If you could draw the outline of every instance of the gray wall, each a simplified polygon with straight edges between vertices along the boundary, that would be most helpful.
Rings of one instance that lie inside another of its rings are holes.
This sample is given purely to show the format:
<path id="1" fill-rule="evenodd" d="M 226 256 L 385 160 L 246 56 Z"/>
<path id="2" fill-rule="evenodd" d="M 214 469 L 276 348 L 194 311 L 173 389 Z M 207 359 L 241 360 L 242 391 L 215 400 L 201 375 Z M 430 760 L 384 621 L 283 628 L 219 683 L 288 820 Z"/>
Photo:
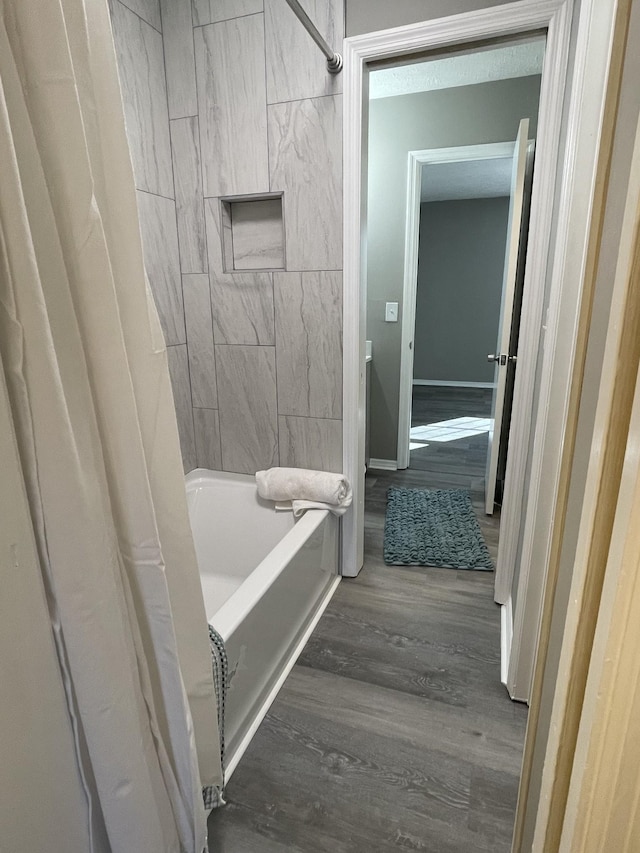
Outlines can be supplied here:
<path id="1" fill-rule="evenodd" d="M 346 0 L 346 35 L 351 36 L 461 13 L 500 5 L 510 0 L 393 0 Z"/>
<path id="2" fill-rule="evenodd" d="M 487 353 L 493 352 L 497 339 L 509 203 L 509 198 L 498 197 L 425 203 L 421 204 L 413 379 L 464 382 L 492 382 L 495 367 L 486 361 Z"/>
<path id="3" fill-rule="evenodd" d="M 341 77 L 326 74 L 326 62 L 283 0 L 126 0 L 135 13 L 118 0 L 110 0 L 130 145 L 140 202 L 140 220 L 147 270 L 166 335 L 185 471 L 197 466 L 248 473 L 276 464 L 342 470 L 342 178 Z M 287 268 L 282 273 L 223 272 L 219 199 L 223 195 L 283 192 Z M 313 0 L 306 7 L 330 42 L 342 42 L 343 0 Z"/>
<path id="4" fill-rule="evenodd" d="M 540 76 L 533 76 L 389 98 L 372 100 L 370 104 L 368 211 L 368 281 L 367 336 L 373 340 L 371 456 L 375 458 L 394 459 L 396 455 L 400 361 L 401 323 L 384 323 L 384 305 L 387 300 L 402 303 L 406 198 L 407 151 L 514 140 L 521 117 L 530 117 L 530 137 L 535 137 L 539 95 Z"/>

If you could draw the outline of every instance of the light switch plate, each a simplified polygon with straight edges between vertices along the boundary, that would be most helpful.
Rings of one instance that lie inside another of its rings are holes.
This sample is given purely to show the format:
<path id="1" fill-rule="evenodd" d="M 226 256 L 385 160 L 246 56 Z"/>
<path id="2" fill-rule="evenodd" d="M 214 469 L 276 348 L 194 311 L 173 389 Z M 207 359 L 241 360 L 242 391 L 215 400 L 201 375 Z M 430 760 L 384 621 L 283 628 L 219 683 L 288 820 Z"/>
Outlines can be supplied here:
<path id="1" fill-rule="evenodd" d="M 398 322 L 398 302 L 387 302 L 385 309 L 385 322 Z"/>

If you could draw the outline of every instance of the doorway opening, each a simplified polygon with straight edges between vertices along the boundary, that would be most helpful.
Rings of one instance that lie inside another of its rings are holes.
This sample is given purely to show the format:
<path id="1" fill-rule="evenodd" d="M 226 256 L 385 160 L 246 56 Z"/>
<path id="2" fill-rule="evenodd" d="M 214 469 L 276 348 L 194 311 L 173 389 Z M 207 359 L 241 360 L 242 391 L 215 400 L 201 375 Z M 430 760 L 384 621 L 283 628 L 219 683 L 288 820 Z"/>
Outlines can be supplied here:
<path id="1" fill-rule="evenodd" d="M 466 494 L 473 505 L 468 527 L 477 526 L 495 565 L 498 555 L 501 511 L 494 511 L 501 429 L 506 412 L 507 374 L 514 374 L 524 264 L 517 260 L 526 253 L 524 190 L 529 143 L 536 135 L 545 35 L 538 33 L 507 43 L 476 46 L 419 62 L 431 85 L 440 72 L 452 85 L 404 93 L 400 85 L 404 75 L 416 83 L 412 64 L 370 71 L 371 91 L 378 92 L 378 75 L 393 75 L 397 93 L 369 100 L 367 200 L 366 339 L 371 341 L 372 358 L 368 365 L 370 459 L 365 481 L 365 570 L 371 583 L 388 584 L 398 598 L 416 603 L 405 612 L 414 642 L 425 646 L 423 655 L 415 654 L 416 666 L 436 667 L 445 690 L 461 698 L 471 716 L 480 718 L 487 707 L 504 720 L 502 734 L 491 747 L 505 766 L 505 799 L 515 805 L 527 708 L 514 709 L 500 682 L 505 677 L 499 656 L 501 621 L 494 599 L 494 573 L 469 570 L 465 563 L 397 562 L 387 554 L 388 495 L 406 490 L 441 496 Z M 437 706 L 431 681 L 419 691 L 429 709 Z M 507 808 L 501 831 L 508 837 L 514 815 Z M 473 63 L 473 82 L 465 81 L 464 68 Z M 460 77 L 452 76 L 449 66 L 458 65 Z"/>
<path id="2" fill-rule="evenodd" d="M 498 561 L 500 514 L 516 368 L 519 322 L 524 283 L 530 189 L 546 35 L 538 32 L 506 42 L 476 45 L 411 64 L 371 68 L 368 130 L 366 328 L 373 358 L 367 363 L 367 474 L 364 509 L 384 512 L 387 489 L 400 486 L 425 490 L 462 490 L 469 496 L 495 565 Z M 536 353 L 528 352 L 523 361 L 535 361 Z M 483 581 L 492 597 L 492 580 Z M 499 673 L 505 682 L 505 661 Z"/>
<path id="3" fill-rule="evenodd" d="M 502 508 L 503 534 L 500 538 L 494 599 L 500 604 L 502 675 L 513 698 L 527 700 L 536 647 L 535 614 L 540 612 L 543 587 L 531 572 L 534 535 L 530 517 L 539 511 L 539 497 L 549 489 L 540 474 L 546 463 L 536 448 L 537 422 L 545 421 L 545 409 L 535 407 L 549 395 L 550 375 L 539 373 L 540 362 L 548 360 L 547 344 L 556 340 L 559 326 L 556 313 L 564 282 L 556 267 L 565 258 L 562 248 L 557 264 L 552 249 L 553 221 L 561 187 L 556 173 L 562 166 L 560 146 L 565 85 L 569 52 L 570 6 L 563 0 L 550 0 L 548 7 L 527 0 L 522 6 L 504 6 L 368 36 L 356 37 L 345 42 L 347 74 L 345 78 L 345 285 L 344 306 L 343 467 L 354 487 L 353 508 L 343 520 L 342 575 L 355 577 L 363 566 L 365 498 L 365 400 L 368 392 L 365 381 L 365 332 L 375 339 L 374 324 L 388 324 L 372 347 L 373 364 L 366 365 L 366 372 L 374 371 L 370 392 L 372 397 L 391 375 L 392 383 L 383 394 L 385 404 L 370 421 L 370 466 L 397 471 L 397 425 L 389 422 L 397 418 L 400 387 L 398 361 L 385 357 L 386 342 L 399 335 L 389 330 L 403 308 L 386 294 L 371 300 L 371 273 L 382 275 L 387 287 L 397 286 L 403 272 L 389 271 L 389 261 L 403 265 L 403 247 L 397 249 L 398 233 L 402 244 L 406 196 L 406 159 L 399 176 L 393 172 L 388 149 L 381 152 L 380 180 L 389 182 L 386 203 L 390 226 L 379 228 L 371 217 L 371 179 L 369 138 L 375 128 L 376 100 L 368 98 L 374 71 L 397 64 L 416 64 L 415 58 L 468 56 L 546 36 L 543 67 L 535 93 L 535 105 L 520 105 L 503 135 L 496 137 L 496 121 L 477 96 L 482 87 L 498 85 L 495 81 L 469 86 L 474 94 L 442 124 L 431 121 L 428 126 L 443 129 L 443 139 L 415 139 L 406 149 L 416 150 L 513 140 L 520 118 L 539 114 L 540 134 L 532 127 L 532 138 L 536 138 L 536 182 L 532 190 L 527 267 L 523 292 L 519 350 L 529 355 L 518 362 L 519 383 L 514 392 L 510 448 Z M 472 118 L 484 130 L 478 139 L 459 139 L 451 130 L 463 119 Z M 440 100 L 466 88 L 460 86 L 433 93 Z M 561 194 L 559 216 L 569 216 L 566 199 Z M 385 118 L 393 132 L 400 126 L 394 115 Z M 383 100 L 401 105 L 407 98 L 389 98 Z M 508 358 L 509 350 L 501 347 L 495 354 Z M 378 457 L 381 437 L 388 445 Z M 397 191 L 400 185 L 401 209 L 398 214 Z M 379 257 L 372 257 L 371 246 L 378 248 Z M 552 319 L 552 326 L 543 325 L 545 316 Z M 545 540 L 552 535 L 550 527 L 544 531 Z M 540 337 L 547 328 L 544 349 Z M 377 300 L 376 317 L 370 314 Z M 551 258 L 556 265 L 548 272 Z"/>
<path id="4" fill-rule="evenodd" d="M 588 261 L 591 211 L 605 111 L 601 108 L 610 84 L 607 77 L 614 9 L 597 18 L 592 5 L 580 9 L 575 62 L 569 63 L 572 3 L 559 0 L 543 4 L 536 0 L 526 1 L 345 40 L 345 208 L 344 469 L 354 484 L 354 507 L 343 521 L 343 576 L 356 576 L 362 564 L 364 499 L 364 457 L 365 343 L 366 311 L 364 286 L 367 258 L 362 249 L 368 230 L 366 179 L 368 74 L 373 63 L 435 48 L 456 46 L 483 37 L 508 35 L 543 27 L 548 35 L 540 98 L 540 129 L 536 149 L 536 185 L 532 196 L 527 279 L 535 286 L 524 289 L 520 344 L 540 354 L 531 375 L 522 378 L 510 429 L 519 437 L 510 454 L 510 468 L 527 474 L 524 501 L 510 500 L 509 477 L 506 482 L 502 514 L 512 522 L 504 527 L 516 532 L 512 544 L 517 552 L 517 575 L 505 575 L 503 587 L 510 598 L 502 611 L 513 630 L 513 644 L 529 662 L 516 682 L 523 698 L 529 694 L 548 569 L 554 566 L 558 529 L 554 527 L 554 514 L 564 515 L 563 475 L 566 470 L 562 431 L 575 425 L 571 384 L 576 358 L 580 357 L 579 327 L 583 276 Z M 522 785 L 518 839 L 522 834 L 522 818 L 535 799 L 528 786 L 536 783 L 531 757 L 539 731 L 544 738 L 544 723 L 534 713 L 529 730 Z M 546 713 L 551 701 L 541 701 L 537 677 L 534 709 Z M 545 659 L 548 631 L 541 636 L 541 661 Z M 390 599 L 394 594 L 392 581 L 385 588 Z M 553 595 L 553 573 L 546 589 Z M 566 79 L 569 66 L 572 71 L 569 86 Z"/>
<path id="5" fill-rule="evenodd" d="M 461 463 L 465 462 L 460 441 L 469 438 L 484 471 L 484 500 L 486 514 L 493 515 L 495 503 L 501 504 L 506 465 L 526 255 L 534 140 L 528 139 L 529 119 L 520 122 L 517 140 L 452 148 L 409 152 L 399 395 L 397 468 L 420 467 L 444 448 L 438 447 L 445 442 Z M 532 45 L 541 65 L 544 42 L 541 38 L 525 47 L 530 58 Z M 526 71 L 536 70 L 536 65 L 529 60 Z"/>

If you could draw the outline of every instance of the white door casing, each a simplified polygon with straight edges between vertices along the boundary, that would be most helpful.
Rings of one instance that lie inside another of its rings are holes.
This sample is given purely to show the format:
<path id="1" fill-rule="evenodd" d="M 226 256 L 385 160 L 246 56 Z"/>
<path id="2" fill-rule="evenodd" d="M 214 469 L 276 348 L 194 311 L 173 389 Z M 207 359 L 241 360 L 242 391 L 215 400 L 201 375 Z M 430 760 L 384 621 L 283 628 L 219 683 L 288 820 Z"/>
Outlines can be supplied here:
<path id="1" fill-rule="evenodd" d="M 510 352 L 510 344 L 519 250 L 521 238 L 521 227 L 524 201 L 525 179 L 527 157 L 529 118 L 520 121 L 514 149 L 510 191 L 510 198 L 500 313 L 496 346 L 493 356 L 495 364 L 491 412 L 491 422 L 488 438 L 487 462 L 485 480 L 485 510 L 488 515 L 493 515 L 503 414 L 506 389 L 507 371 L 510 359 L 516 359 L 516 354 Z M 523 357 L 536 360 L 537 352 L 523 351 Z"/>
<path id="2" fill-rule="evenodd" d="M 343 519 L 342 574 L 354 577 L 362 564 L 364 470 L 361 465 L 364 445 L 364 354 L 366 255 L 366 182 L 366 149 L 368 62 L 483 38 L 547 28 L 548 35 L 539 114 L 535 191 L 532 198 L 527 271 L 519 348 L 543 343 L 539 376 L 529 376 L 521 369 L 513 407 L 529 413 L 529 424 L 512 418 L 512 441 L 502 513 L 503 530 L 523 531 L 522 536 L 501 536 L 500 546 L 505 564 L 515 565 L 515 550 L 521 550 L 516 612 L 510 617 L 512 577 L 506 577 L 496 600 L 505 605 L 505 649 L 510 643 L 512 626 L 514 651 L 508 664 L 508 686 L 511 697 L 527 700 L 552 537 L 581 306 L 583 281 L 588 256 L 592 207 L 595 196 L 612 46 L 616 44 L 617 0 L 581 0 L 577 12 L 570 87 L 565 88 L 573 0 L 526 0 L 498 7 L 345 40 L 344 141 L 345 186 L 344 417 L 343 469 L 355 485 L 354 509 Z M 528 767 L 517 820 L 530 808 L 544 820 L 552 797 L 537 797 L 535 783 L 530 791 Z M 530 473 L 525 503 L 515 501 L 512 486 L 527 468 Z M 545 226 L 554 225 L 554 244 L 551 252 Z M 546 283 L 548 299 L 545 303 L 538 288 Z M 560 746 L 550 743 L 547 756 L 556 754 Z M 528 734 L 529 743 L 536 739 L 535 723 Z M 556 768 L 546 757 L 544 767 Z"/>
<path id="3" fill-rule="evenodd" d="M 342 520 L 342 575 L 356 577 L 363 564 L 364 522 L 364 472 L 366 280 L 366 196 L 369 63 L 445 47 L 546 29 L 547 39 L 541 84 L 536 151 L 536 180 L 533 190 L 518 353 L 534 349 L 541 356 L 530 371 L 520 358 L 510 430 L 511 438 L 502 508 L 498 563 L 510 568 L 496 587 L 495 601 L 505 605 L 511 592 L 517 558 L 519 574 L 508 682 L 511 697 L 528 701 L 552 538 L 577 339 L 584 270 L 587 265 L 590 213 L 595 189 L 613 30 L 617 0 L 580 0 L 570 89 L 566 84 L 574 0 L 521 0 L 512 3 L 346 39 L 344 43 L 344 271 L 343 470 L 353 485 L 354 503 Z M 524 501 L 514 499 L 525 477 L 528 484 Z"/>
<path id="4" fill-rule="evenodd" d="M 509 455 L 501 524 L 510 535 L 501 537 L 500 547 L 505 564 L 514 565 L 524 523 L 518 609 L 528 610 L 526 582 L 534 555 L 530 531 L 536 528 L 536 551 L 549 552 L 562 448 L 556 441 L 544 442 L 544 453 L 534 445 L 532 460 L 530 442 L 546 438 L 548 399 L 555 396 L 554 430 L 566 415 L 575 341 L 575 320 L 580 306 L 580 289 L 571 282 L 568 311 L 558 316 L 569 274 L 579 275 L 586 259 L 585 210 L 581 202 L 593 189 L 602 111 L 600 103 L 604 81 L 583 91 L 590 67 L 584 58 L 592 53 L 590 30 L 580 27 L 570 99 L 565 103 L 573 0 L 522 0 L 509 4 L 346 39 L 344 43 L 344 253 L 343 470 L 353 485 L 354 503 L 342 520 L 341 574 L 355 577 L 362 567 L 364 548 L 364 472 L 366 280 L 366 201 L 368 102 L 368 63 L 490 38 L 546 30 L 547 40 L 541 83 L 537 141 L 536 184 L 533 191 L 519 349 L 539 349 L 543 314 L 547 309 L 550 320 L 544 327 L 545 357 L 560 338 L 565 357 L 537 384 L 536 370 L 520 370 L 511 423 L 512 446 Z M 527 501 L 508 500 L 509 482 L 520 483 L 530 471 Z M 535 636 L 525 640 L 524 633 L 514 645 L 535 651 Z M 599 42 L 594 48 L 596 65 L 608 46 Z M 556 221 L 560 234 L 551 251 L 551 227 Z M 546 574 L 546 562 L 536 560 L 538 574 Z M 593 0 L 586 0 L 585 19 L 592 14 Z M 519 655 L 512 655 L 509 669 L 515 673 Z M 540 610 L 540 595 L 534 593 L 533 609 Z M 583 179 L 578 183 L 574 178 L 577 167 Z M 544 587 L 544 578 L 537 578 L 538 588 Z M 526 624 L 536 625 L 536 613 Z M 568 117 L 563 128 L 564 106 Z M 536 392 L 540 403 L 535 409 Z M 536 410 L 536 423 L 530 416 Z"/>
<path id="5" fill-rule="evenodd" d="M 530 256 L 523 308 L 523 326 L 519 346 L 537 350 L 544 304 L 543 295 L 549 257 L 550 233 L 559 182 L 556 174 L 560 153 L 560 143 L 571 20 L 572 0 L 521 0 L 517 2 L 345 39 L 344 46 L 344 276 L 343 469 L 353 485 L 354 503 L 342 521 L 342 575 L 356 577 L 363 562 L 364 514 L 365 339 L 366 317 L 366 203 L 368 100 L 368 63 L 455 45 L 466 45 L 488 38 L 517 35 L 542 29 L 548 32 L 541 86 L 538 131 L 536 186 L 532 198 L 529 244 Z M 509 467 L 516 482 L 525 476 L 535 384 L 535 367 L 532 371 L 519 370 L 519 399 L 515 399 L 511 430 L 523 452 L 510 453 Z M 514 500 L 503 516 L 509 523 L 507 529 L 519 531 L 523 508 Z M 560 277 L 550 283 L 551 300 L 559 298 Z M 571 199 L 564 199 L 559 216 L 565 215 Z M 517 407 L 527 415 L 525 419 L 515 417 Z M 517 536 L 512 536 L 509 548 L 517 546 Z"/>

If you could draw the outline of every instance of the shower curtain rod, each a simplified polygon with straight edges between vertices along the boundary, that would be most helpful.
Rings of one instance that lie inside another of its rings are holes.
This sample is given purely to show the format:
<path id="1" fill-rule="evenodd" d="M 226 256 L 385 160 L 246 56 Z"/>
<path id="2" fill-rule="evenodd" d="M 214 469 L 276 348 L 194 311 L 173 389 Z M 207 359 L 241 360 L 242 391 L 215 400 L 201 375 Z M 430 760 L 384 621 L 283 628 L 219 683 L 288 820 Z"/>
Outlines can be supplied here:
<path id="1" fill-rule="evenodd" d="M 298 1 L 299 0 L 285 0 L 312 38 L 327 58 L 327 67 L 329 72 L 333 74 L 339 73 L 342 69 L 343 63 L 342 56 L 338 53 L 333 51 L 318 30 Z"/>

